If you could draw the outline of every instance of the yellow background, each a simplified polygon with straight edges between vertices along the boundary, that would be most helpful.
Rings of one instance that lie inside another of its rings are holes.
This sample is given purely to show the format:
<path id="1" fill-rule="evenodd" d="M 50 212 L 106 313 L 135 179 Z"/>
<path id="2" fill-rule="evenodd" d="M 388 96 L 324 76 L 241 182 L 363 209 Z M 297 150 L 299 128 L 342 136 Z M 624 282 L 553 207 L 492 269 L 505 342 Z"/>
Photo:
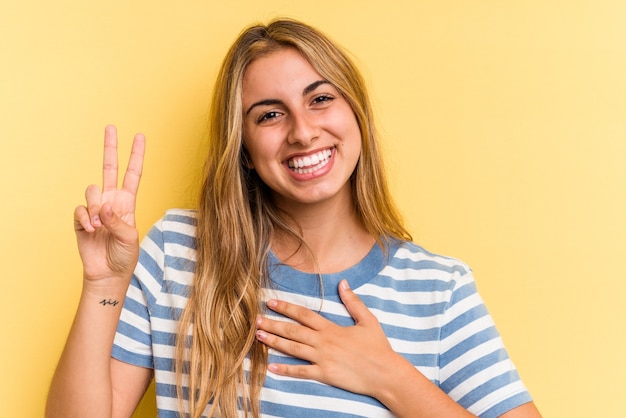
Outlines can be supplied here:
<path id="1" fill-rule="evenodd" d="M 142 233 L 170 206 L 191 206 L 206 126 L 206 110 L 216 70 L 228 45 L 244 25 L 277 16 L 293 16 L 317 25 L 355 54 L 370 83 L 395 194 L 417 241 L 433 251 L 461 258 L 474 268 L 480 290 L 529 389 L 545 417 L 622 417 L 626 345 L 625 326 L 626 270 L 623 238 L 626 234 L 626 3 L 620 0 L 348 1 L 152 1 L 4 0 L 0 3 L 0 258 L 0 317 L 2 321 L 0 352 L 0 403 L 3 417 L 42 417 L 47 388 L 74 313 L 81 284 L 81 269 L 73 238 L 72 213 L 88 184 L 100 182 L 102 131 L 107 122 L 118 125 L 124 162 L 133 133 L 143 131 L 150 140 L 138 212 Z M 137 416 L 154 416 L 152 400 L 144 402 Z"/>

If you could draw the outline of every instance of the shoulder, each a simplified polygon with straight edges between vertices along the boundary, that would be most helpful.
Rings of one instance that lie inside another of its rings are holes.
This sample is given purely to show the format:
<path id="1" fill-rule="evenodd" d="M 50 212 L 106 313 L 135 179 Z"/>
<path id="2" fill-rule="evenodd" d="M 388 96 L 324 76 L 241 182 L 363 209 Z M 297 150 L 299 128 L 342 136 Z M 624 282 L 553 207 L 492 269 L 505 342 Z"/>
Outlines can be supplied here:
<path id="1" fill-rule="evenodd" d="M 187 247 L 191 248 L 195 248 L 195 242 L 197 219 L 197 212 L 193 210 L 181 209 L 171 209 L 166 211 L 164 215 L 157 221 L 153 225 L 146 235 L 146 240 L 151 240 L 162 250 L 169 244 L 182 244 Z"/>
<path id="2" fill-rule="evenodd" d="M 162 230 L 175 232 L 192 233 L 195 235 L 195 231 L 197 224 L 197 211 L 189 209 L 168 209 L 160 221 Z"/>
<path id="3" fill-rule="evenodd" d="M 459 275 L 466 275 L 471 273 L 471 268 L 464 262 L 455 258 L 430 252 L 423 247 L 413 242 L 406 241 L 396 244 L 392 249 L 388 264 L 389 267 L 399 269 L 407 269 L 425 271 L 441 271 L 439 272 Z"/>
<path id="4" fill-rule="evenodd" d="M 181 269 L 187 271 L 194 268 L 193 262 L 195 262 L 197 245 L 196 238 L 197 212 L 193 210 L 181 209 L 169 209 L 154 227 L 159 229 L 162 241 L 162 250 L 165 256 L 163 262 L 166 267 L 174 268 L 176 270 Z"/>
<path id="5" fill-rule="evenodd" d="M 412 242 L 398 242 L 390 246 L 388 255 L 384 266 L 378 273 L 377 283 L 381 286 L 392 288 L 399 292 L 405 292 L 412 297 L 419 295 L 427 295 L 428 303 L 432 303 L 434 298 L 441 303 L 448 303 L 459 290 L 473 294 L 476 290 L 472 271 L 466 263 L 455 258 L 433 253 Z"/>
<path id="6" fill-rule="evenodd" d="M 155 315 L 159 306 L 182 306 L 183 302 L 177 302 L 176 298 L 186 295 L 188 291 L 187 287 L 192 283 L 196 260 L 196 212 L 191 210 L 177 209 L 172 209 L 167 211 L 152 227 L 142 241 L 138 262 L 131 285 L 141 290 L 149 310 Z"/>
<path id="7" fill-rule="evenodd" d="M 193 270 L 196 252 L 196 211 L 181 209 L 169 209 L 152 227 L 142 241 L 138 267 L 135 272 L 144 282 L 150 279 L 158 281 L 161 285 L 164 278 L 164 272 L 169 269 L 189 271 Z"/>

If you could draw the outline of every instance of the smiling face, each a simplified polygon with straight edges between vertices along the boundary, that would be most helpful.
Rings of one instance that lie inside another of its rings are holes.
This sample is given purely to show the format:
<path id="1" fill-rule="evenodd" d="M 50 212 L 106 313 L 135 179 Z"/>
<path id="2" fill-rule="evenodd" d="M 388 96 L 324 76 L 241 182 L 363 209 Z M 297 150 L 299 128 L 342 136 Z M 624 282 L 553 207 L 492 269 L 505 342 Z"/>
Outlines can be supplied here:
<path id="1" fill-rule="evenodd" d="M 243 89 L 244 145 L 249 155 L 252 166 L 264 182 L 269 186 L 278 205 L 287 211 L 291 205 L 320 203 L 335 198 L 350 199 L 351 193 L 349 180 L 359 159 L 361 148 L 361 136 L 356 118 L 350 106 L 338 90 L 318 73 L 295 49 L 285 48 L 257 59 L 248 66 L 243 76 Z"/>

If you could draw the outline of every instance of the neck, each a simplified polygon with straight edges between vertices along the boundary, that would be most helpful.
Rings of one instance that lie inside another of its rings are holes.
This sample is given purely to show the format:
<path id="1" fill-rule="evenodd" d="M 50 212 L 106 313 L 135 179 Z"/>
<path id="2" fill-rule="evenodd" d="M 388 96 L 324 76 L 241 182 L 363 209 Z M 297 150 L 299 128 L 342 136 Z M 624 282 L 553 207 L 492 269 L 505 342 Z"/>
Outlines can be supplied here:
<path id="1" fill-rule="evenodd" d="M 365 257 L 375 243 L 375 239 L 368 232 L 354 209 L 351 194 L 344 194 L 343 198 L 326 201 L 313 204 L 301 204 L 296 207 L 291 207 L 288 211 L 296 226 L 301 232 L 305 246 L 300 246 L 298 242 L 288 237 L 282 232 L 278 232 L 272 243 L 272 250 L 281 261 L 301 271 L 324 274 L 342 271 L 356 264 Z"/>

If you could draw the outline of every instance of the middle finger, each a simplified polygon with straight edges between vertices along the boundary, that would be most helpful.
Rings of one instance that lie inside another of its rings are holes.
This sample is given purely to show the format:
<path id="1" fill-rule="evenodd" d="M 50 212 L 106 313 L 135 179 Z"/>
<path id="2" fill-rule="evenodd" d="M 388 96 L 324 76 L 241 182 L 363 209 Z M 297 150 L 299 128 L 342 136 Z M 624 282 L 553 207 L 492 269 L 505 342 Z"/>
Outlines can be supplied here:
<path id="1" fill-rule="evenodd" d="M 285 301 L 272 299 L 267 302 L 267 306 L 272 310 L 294 320 L 295 321 L 313 330 L 320 330 L 326 326 L 329 322 L 328 320 L 313 311 L 302 306 L 290 303 Z"/>

